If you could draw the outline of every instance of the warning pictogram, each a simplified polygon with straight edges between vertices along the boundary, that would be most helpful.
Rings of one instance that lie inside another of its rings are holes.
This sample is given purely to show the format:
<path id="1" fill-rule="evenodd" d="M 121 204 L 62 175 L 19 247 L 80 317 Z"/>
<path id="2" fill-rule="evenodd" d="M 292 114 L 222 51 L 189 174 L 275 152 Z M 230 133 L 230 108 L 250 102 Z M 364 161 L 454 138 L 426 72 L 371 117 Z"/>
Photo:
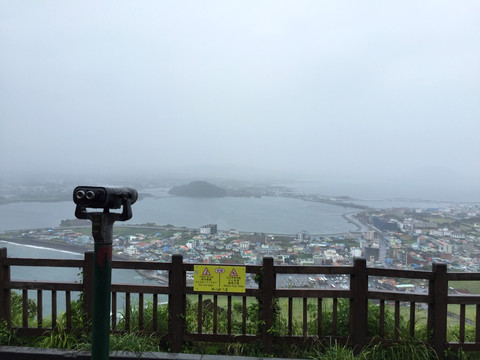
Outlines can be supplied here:
<path id="1" fill-rule="evenodd" d="M 202 274 L 203 275 L 207 275 L 207 276 L 211 275 L 208 269 L 209 268 L 205 268 Z"/>
<path id="2" fill-rule="evenodd" d="M 235 269 L 234 267 L 232 270 L 233 271 L 231 271 L 229 276 L 238 276 L 238 274 Z"/>

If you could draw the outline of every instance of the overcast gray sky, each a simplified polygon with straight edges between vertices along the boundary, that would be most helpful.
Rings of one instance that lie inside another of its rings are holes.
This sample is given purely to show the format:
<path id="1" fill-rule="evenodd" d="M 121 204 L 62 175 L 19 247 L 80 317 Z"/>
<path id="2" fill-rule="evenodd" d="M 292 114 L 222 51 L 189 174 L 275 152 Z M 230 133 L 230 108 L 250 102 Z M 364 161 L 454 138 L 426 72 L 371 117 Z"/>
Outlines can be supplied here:
<path id="1" fill-rule="evenodd" d="M 470 1 L 82 1 L 0 0 L 0 130 L 1 172 L 47 171 L 72 174 L 113 172 L 125 167 L 130 171 L 157 173 L 166 168 L 193 169 L 197 166 L 235 166 L 259 171 L 291 173 L 300 178 L 313 178 L 333 173 L 339 176 L 374 176 L 399 177 L 420 174 L 468 178 L 473 183 L 480 183 L 480 1 Z"/>

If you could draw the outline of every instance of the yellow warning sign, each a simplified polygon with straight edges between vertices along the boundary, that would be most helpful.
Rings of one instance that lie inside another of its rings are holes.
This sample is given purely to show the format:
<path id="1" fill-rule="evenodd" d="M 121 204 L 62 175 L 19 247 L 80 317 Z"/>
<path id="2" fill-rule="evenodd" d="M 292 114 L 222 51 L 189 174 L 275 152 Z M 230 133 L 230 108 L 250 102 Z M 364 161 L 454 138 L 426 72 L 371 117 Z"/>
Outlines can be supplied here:
<path id="1" fill-rule="evenodd" d="M 241 292 L 244 293 L 246 285 L 246 268 L 241 266 L 206 265 L 194 265 L 194 291 L 223 292 L 233 292 L 237 293 Z"/>

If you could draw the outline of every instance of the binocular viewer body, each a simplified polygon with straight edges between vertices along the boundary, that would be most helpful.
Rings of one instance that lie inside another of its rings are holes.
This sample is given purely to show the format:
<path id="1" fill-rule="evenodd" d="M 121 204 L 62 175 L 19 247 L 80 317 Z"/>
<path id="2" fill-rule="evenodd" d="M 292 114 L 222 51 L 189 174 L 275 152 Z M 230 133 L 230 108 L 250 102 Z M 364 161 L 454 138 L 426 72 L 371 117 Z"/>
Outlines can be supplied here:
<path id="1" fill-rule="evenodd" d="M 92 344 L 91 359 L 96 360 L 109 359 L 110 314 L 111 292 L 113 225 L 115 221 L 126 221 L 132 218 L 132 212 L 131 205 L 137 201 L 138 195 L 136 190 L 126 187 L 77 186 L 73 192 L 73 200 L 76 205 L 75 216 L 79 219 L 86 219 L 92 221 L 92 233 L 94 241 L 93 283 L 92 322 Z M 98 211 L 87 212 L 87 208 L 102 208 L 103 212 Z M 123 207 L 122 213 L 110 212 L 110 209 L 118 209 Z"/>
<path id="2" fill-rule="evenodd" d="M 77 186 L 73 192 L 73 199 L 75 204 L 84 207 L 92 208 L 115 209 L 119 209 L 126 199 L 130 200 L 130 204 L 134 204 L 138 198 L 138 194 L 136 190 L 126 187 L 106 187 L 84 186 Z"/>

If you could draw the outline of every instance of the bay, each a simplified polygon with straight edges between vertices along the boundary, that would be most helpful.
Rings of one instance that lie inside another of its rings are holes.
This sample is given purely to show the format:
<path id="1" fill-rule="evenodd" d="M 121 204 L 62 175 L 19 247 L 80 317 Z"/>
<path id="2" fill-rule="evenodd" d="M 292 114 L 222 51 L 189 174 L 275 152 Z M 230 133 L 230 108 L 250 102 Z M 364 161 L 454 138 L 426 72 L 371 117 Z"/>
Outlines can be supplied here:
<path id="1" fill-rule="evenodd" d="M 357 209 L 347 208 L 293 199 L 278 197 L 246 198 L 237 197 L 213 198 L 154 197 L 138 201 L 133 207 L 133 219 L 126 223 L 137 224 L 153 222 L 161 225 L 170 224 L 195 228 L 205 224 L 214 223 L 221 229 L 238 229 L 244 231 L 282 233 L 292 234 L 304 230 L 314 234 L 327 233 L 338 233 L 356 229 L 341 216 L 346 213 L 359 211 Z M 14 230 L 53 227 L 59 226 L 61 220 L 74 218 L 75 206 L 73 202 L 29 202 L 5 204 L 0 206 L 0 230 Z M 54 268 L 16 267 L 12 269 L 12 279 L 34 281 L 81 281 L 80 269 L 65 268 L 60 271 Z M 7 247 L 9 257 L 82 259 L 84 254 L 5 242 L 1 242 L 0 247 Z M 157 284 L 152 280 L 147 280 L 134 271 L 113 269 L 112 283 Z M 51 314 L 51 293 L 46 291 L 43 294 L 43 311 L 45 315 Z M 58 312 L 65 311 L 65 293 L 58 293 Z M 35 291 L 29 291 L 29 297 L 35 299 L 37 295 Z M 119 309 L 123 308 L 123 298 L 119 298 Z M 74 293 L 71 298 L 76 299 L 80 295 Z"/>
<path id="2" fill-rule="evenodd" d="M 251 232 L 265 232 L 289 234 L 294 234 L 301 231 L 307 231 L 313 234 L 329 234 L 347 232 L 356 228 L 341 216 L 346 213 L 359 212 L 357 209 L 282 197 L 265 197 L 257 198 L 233 197 L 215 198 L 153 197 L 144 199 L 133 205 L 133 218 L 125 224 L 134 224 L 155 223 L 159 225 L 169 224 L 194 228 L 211 223 L 217 224 L 219 229 L 224 230 L 236 229 Z M 32 203 L 16 203 L 0 205 L 0 230 L 15 230 L 58 226 L 61 220 L 74 218 L 75 206 L 73 202 Z"/>

